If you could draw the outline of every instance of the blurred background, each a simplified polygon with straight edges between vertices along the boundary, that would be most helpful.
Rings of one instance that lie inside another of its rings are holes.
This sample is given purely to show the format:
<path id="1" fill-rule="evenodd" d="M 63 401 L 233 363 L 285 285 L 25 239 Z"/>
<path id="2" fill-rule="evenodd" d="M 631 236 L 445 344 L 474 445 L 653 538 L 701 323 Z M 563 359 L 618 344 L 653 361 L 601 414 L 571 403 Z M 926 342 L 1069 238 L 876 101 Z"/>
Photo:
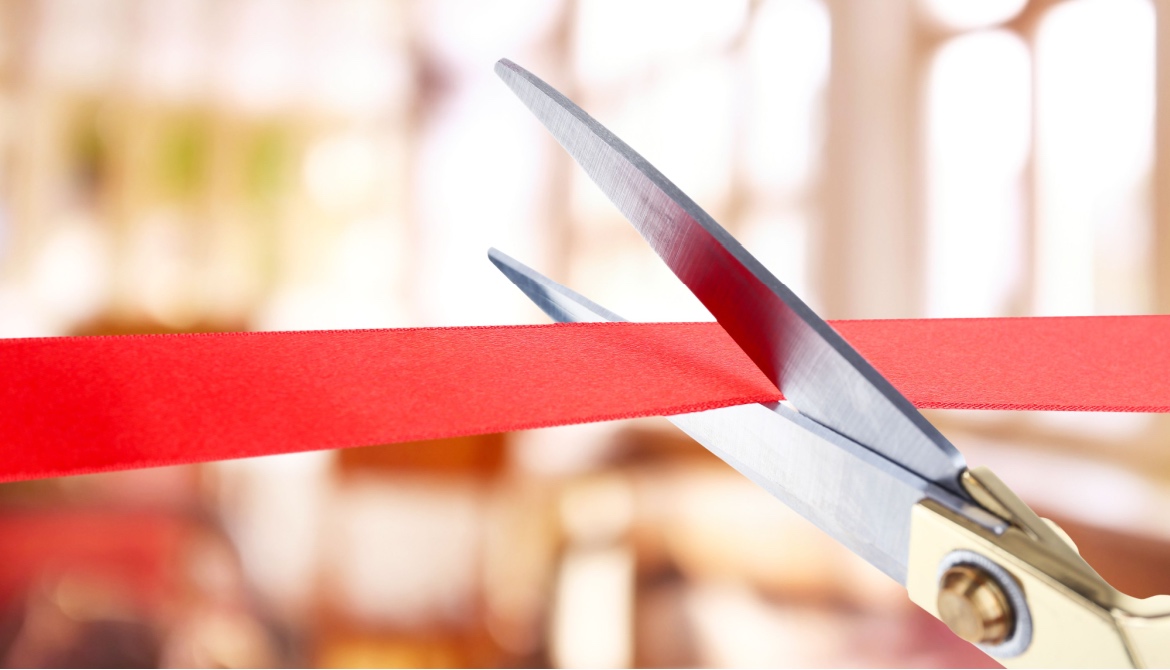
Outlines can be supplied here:
<path id="1" fill-rule="evenodd" d="M 710 319 L 491 71 L 496 58 L 510 57 L 566 93 L 653 162 L 826 318 L 951 317 L 1170 313 L 1170 8 L 1147 0 L 788 0 L 713 1 L 7 0 L 0 1 L 0 337 L 458 325 L 546 322 L 485 260 L 494 245 L 634 321 Z M 660 420 L 644 420 L 0 485 L 0 658 L 5 665 L 263 666 L 995 666 L 908 602 L 902 590 Z M 948 411 L 929 415 L 976 465 L 989 465 L 1039 511 L 1059 521 L 1103 575 L 1134 596 L 1170 593 L 1170 421 L 1154 415 Z"/>

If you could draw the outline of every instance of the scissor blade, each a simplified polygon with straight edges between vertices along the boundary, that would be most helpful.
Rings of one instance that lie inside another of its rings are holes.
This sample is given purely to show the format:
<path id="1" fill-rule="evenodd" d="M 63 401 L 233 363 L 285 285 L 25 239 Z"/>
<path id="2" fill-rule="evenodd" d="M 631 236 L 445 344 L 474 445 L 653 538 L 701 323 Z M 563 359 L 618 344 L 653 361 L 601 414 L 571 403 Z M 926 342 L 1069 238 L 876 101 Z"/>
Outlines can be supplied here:
<path id="1" fill-rule="evenodd" d="M 994 528 L 1001 523 L 940 487 L 786 407 L 754 404 L 665 417 L 699 443 L 861 557 L 904 585 L 906 580 L 911 507 L 927 496 Z M 551 318 L 560 322 L 624 320 L 618 316 L 494 249 L 488 253 L 493 263 Z"/>
<path id="2" fill-rule="evenodd" d="M 573 103 L 528 71 L 504 59 L 497 63 L 495 71 L 571 155 L 756 364 L 802 413 L 953 492 L 962 492 L 958 477 L 966 466 L 961 454 L 883 377 L 814 312 L 755 259 L 715 221 L 638 154 Z"/>
<path id="3" fill-rule="evenodd" d="M 585 322 L 626 321 L 624 319 L 564 286 L 552 281 L 523 264 L 492 247 L 487 254 L 494 265 L 545 313 L 556 322 Z"/>

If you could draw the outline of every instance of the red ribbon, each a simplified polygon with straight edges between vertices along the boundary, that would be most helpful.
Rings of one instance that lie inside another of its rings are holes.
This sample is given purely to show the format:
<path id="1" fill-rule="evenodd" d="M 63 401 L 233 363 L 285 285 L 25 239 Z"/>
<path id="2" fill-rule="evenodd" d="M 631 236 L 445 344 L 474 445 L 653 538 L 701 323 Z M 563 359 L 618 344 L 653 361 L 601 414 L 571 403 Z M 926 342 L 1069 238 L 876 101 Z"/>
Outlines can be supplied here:
<path id="1" fill-rule="evenodd" d="M 24 339 L 0 340 L 0 481 L 5 481 L 516 430 L 641 416 L 666 415 L 781 398 L 779 394 L 717 324 L 610 324 Z M 1170 317 L 1148 317 L 839 321 L 832 325 L 919 407 L 1170 412 Z"/>

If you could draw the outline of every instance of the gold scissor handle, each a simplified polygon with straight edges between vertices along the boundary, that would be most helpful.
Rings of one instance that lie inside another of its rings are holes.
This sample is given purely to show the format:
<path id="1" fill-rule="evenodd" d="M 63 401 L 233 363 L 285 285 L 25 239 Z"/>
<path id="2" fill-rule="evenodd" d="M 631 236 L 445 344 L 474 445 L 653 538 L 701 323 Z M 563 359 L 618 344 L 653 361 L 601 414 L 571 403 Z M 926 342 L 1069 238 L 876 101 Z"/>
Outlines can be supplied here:
<path id="1" fill-rule="evenodd" d="M 1137 600 L 1114 589 L 1085 562 L 1067 536 L 1056 526 L 1040 518 L 988 469 L 978 468 L 964 472 L 963 486 L 982 506 L 1011 524 L 999 535 L 955 512 L 927 499 L 913 508 L 907 586 L 910 599 L 1009 667 L 1170 667 L 1170 595 Z"/>

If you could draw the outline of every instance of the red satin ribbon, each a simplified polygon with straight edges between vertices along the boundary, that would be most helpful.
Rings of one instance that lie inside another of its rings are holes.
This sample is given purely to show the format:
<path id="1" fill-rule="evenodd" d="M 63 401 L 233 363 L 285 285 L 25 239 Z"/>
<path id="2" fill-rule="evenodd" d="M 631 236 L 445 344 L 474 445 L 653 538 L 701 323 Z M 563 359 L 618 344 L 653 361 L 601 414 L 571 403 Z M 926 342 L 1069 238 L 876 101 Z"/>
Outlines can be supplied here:
<path id="1" fill-rule="evenodd" d="M 26 339 L 0 340 L 0 481 L 467 435 L 642 416 L 663 415 L 780 399 L 779 394 L 717 324 L 646 324 L 620 323 L 502 327 Z M 1170 317 L 1100 317 L 1096 318 L 840 321 L 832 325 L 919 407 L 1170 412 Z"/>

